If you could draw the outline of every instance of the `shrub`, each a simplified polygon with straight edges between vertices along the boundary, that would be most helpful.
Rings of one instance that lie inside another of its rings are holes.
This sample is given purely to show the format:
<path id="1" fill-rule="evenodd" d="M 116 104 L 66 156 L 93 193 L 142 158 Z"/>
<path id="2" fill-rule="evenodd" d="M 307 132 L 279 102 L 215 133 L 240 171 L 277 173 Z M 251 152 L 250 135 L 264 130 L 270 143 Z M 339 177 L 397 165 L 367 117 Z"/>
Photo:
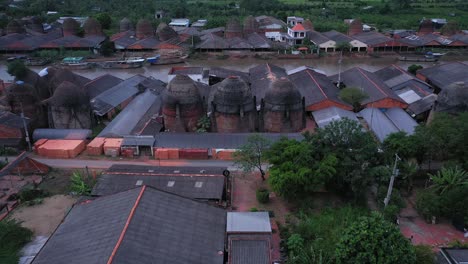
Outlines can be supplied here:
<path id="1" fill-rule="evenodd" d="M 416 208 L 420 215 L 422 215 L 425 219 L 425 220 L 429 222 L 433 216 L 440 216 L 440 201 L 438 196 L 431 190 L 423 190 L 417 194 L 416 201 Z"/>
<path id="2" fill-rule="evenodd" d="M 31 240 L 33 233 L 28 229 L 21 226 L 20 223 L 15 220 L 11 219 L 12 220 L 4 220 L 0 221 L 0 263 L 8 264 L 19 263 L 19 252 L 23 246 Z"/>
<path id="3" fill-rule="evenodd" d="M 258 209 L 256 207 L 252 207 L 252 209 L 251 207 L 249 211 L 252 212 L 258 212 Z"/>
<path id="4" fill-rule="evenodd" d="M 28 70 L 23 61 L 19 60 L 15 60 L 12 62 L 7 64 L 7 71 L 10 75 L 14 76 L 18 79 L 22 79 L 27 74 L 27 70 Z"/>
<path id="5" fill-rule="evenodd" d="M 269 202 L 269 192 L 268 190 L 264 188 L 261 188 L 256 191 L 256 197 L 258 201 L 259 202 L 264 204 Z"/>
<path id="6" fill-rule="evenodd" d="M 424 66 L 414 64 L 408 67 L 408 72 L 414 75 L 416 75 L 417 71 L 424 68 L 422 67 Z"/>
<path id="7" fill-rule="evenodd" d="M 25 189 L 20 192 L 19 197 L 22 202 L 26 202 L 35 200 L 39 198 L 43 198 L 48 196 L 48 194 L 47 192 L 40 189 Z"/>
<path id="8" fill-rule="evenodd" d="M 413 247 L 415 248 L 414 249 L 416 257 L 416 263 L 421 264 L 433 264 L 435 260 L 435 255 L 430 246 L 426 245 L 417 245 Z"/>
<path id="9" fill-rule="evenodd" d="M 91 185 L 89 181 L 89 179 L 85 179 L 79 172 L 74 172 L 72 175 L 71 180 L 70 178 L 71 182 L 70 190 L 71 192 L 77 195 L 89 195 L 91 192 Z"/>

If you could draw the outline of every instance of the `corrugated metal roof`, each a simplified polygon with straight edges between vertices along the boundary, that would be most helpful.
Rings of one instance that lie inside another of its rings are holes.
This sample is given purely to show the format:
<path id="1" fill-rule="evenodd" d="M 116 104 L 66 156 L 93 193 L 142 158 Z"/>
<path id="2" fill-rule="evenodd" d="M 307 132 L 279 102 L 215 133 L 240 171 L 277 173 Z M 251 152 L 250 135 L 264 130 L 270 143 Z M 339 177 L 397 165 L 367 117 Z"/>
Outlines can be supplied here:
<path id="1" fill-rule="evenodd" d="M 402 131 L 412 135 L 417 124 L 405 111 L 399 108 L 395 108 L 385 109 L 384 113 L 381 109 L 373 108 L 367 108 L 358 113 L 365 119 L 365 120 L 374 134 L 376 135 L 380 142 L 384 141 L 386 137 L 392 133 L 394 133 Z"/>
<path id="2" fill-rule="evenodd" d="M 89 96 L 91 99 L 97 96 L 103 92 L 115 86 L 123 80 L 119 78 L 109 74 L 106 74 L 99 77 L 98 77 L 91 81 L 86 84 L 85 83 L 85 87 Z"/>
<path id="3" fill-rule="evenodd" d="M 217 252 L 224 251 L 226 213 L 225 210 L 149 187 L 144 186 L 127 191 L 95 199 L 95 200 L 75 205 L 33 261 L 34 264 L 67 263 L 107 263 L 111 257 L 114 263 L 154 263 L 155 259 L 159 263 L 184 264 L 188 263 L 199 264 L 224 264 L 224 255 Z"/>
<path id="4" fill-rule="evenodd" d="M 139 95 L 130 102 L 129 105 L 114 118 L 99 135 L 99 137 L 122 137 L 132 135 L 139 135 L 139 131 L 143 130 L 148 121 L 157 115 L 160 111 L 162 103 L 160 97 L 149 90 Z M 154 131 L 154 133 L 158 133 L 160 131 Z"/>
<path id="5" fill-rule="evenodd" d="M 431 94 L 409 105 L 410 106 L 406 109 L 410 115 L 415 116 L 425 112 L 431 110 L 437 98 L 437 95 L 433 94 Z"/>
<path id="6" fill-rule="evenodd" d="M 399 108 L 391 108 L 386 110 L 384 113 L 400 131 L 406 132 L 408 135 L 412 135 L 414 132 L 415 127 L 417 126 L 417 122 L 406 113 L 403 109 Z"/>
<path id="7" fill-rule="evenodd" d="M 7 111 L 0 110 L 0 124 L 3 125 L 10 127 L 18 128 L 22 128 L 24 127 L 23 120 L 20 116 L 17 115 Z M 30 122 L 30 119 L 26 117 L 25 116 L 25 120 L 27 124 Z"/>
<path id="8" fill-rule="evenodd" d="M 137 85 L 147 78 L 139 74 L 132 77 L 121 82 L 115 86 L 107 90 L 100 94 L 96 97 L 91 100 L 91 104 L 93 109 L 96 114 L 102 116 L 106 114 L 114 108 L 119 105 L 126 100 L 130 98 L 138 93 Z"/>
<path id="9" fill-rule="evenodd" d="M 246 239 L 244 240 L 240 239 L 238 240 L 231 240 L 230 255 L 230 264 L 270 264 L 270 246 L 269 241 L 265 239 L 261 240 Z"/>
<path id="10" fill-rule="evenodd" d="M 231 233 L 237 233 L 235 232 L 244 233 L 271 233 L 272 231 L 268 212 L 227 212 L 227 219 L 226 232 Z"/>
<path id="11" fill-rule="evenodd" d="M 410 89 L 403 89 L 396 92 L 396 94 L 401 98 L 408 104 L 410 104 L 417 101 L 421 99 L 421 96 L 420 96 L 412 90 Z"/>
<path id="12" fill-rule="evenodd" d="M 215 176 L 206 176 L 180 175 L 174 174 L 163 175 L 154 172 L 142 174 L 138 173 L 112 174 L 105 173 L 99 177 L 97 182 L 92 192 L 92 195 L 101 196 L 112 194 L 132 189 L 142 185 L 150 186 L 168 192 L 194 199 L 212 200 L 219 200 L 223 197 L 225 176 L 221 175 Z"/>
<path id="13" fill-rule="evenodd" d="M 430 82 L 432 84 L 442 89 L 446 88 L 455 82 L 463 82 L 468 83 L 468 65 L 462 62 L 452 62 L 427 68 L 419 70 L 418 73 L 426 77 Z"/>
<path id="14" fill-rule="evenodd" d="M 153 147 L 154 145 L 155 140 L 153 136 L 146 135 L 144 136 L 125 136 L 123 139 L 121 147 L 128 146 L 148 146 Z"/>
<path id="15" fill-rule="evenodd" d="M 327 126 L 330 123 L 334 121 L 338 121 L 344 118 L 347 118 L 354 121 L 359 122 L 354 112 L 335 107 L 331 107 L 320 110 L 312 112 L 312 114 L 316 123 L 318 127 L 323 128 Z"/>

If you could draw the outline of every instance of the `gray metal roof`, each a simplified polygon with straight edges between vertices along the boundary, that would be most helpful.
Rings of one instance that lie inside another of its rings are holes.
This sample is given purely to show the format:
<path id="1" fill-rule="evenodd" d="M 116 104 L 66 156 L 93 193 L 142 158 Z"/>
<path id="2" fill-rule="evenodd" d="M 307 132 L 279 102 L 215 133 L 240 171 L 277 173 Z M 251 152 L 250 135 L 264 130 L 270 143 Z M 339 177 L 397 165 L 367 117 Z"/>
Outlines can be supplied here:
<path id="1" fill-rule="evenodd" d="M 362 104 L 367 104 L 388 98 L 404 103 L 402 99 L 395 94 L 377 75 L 373 73 L 358 67 L 354 67 L 341 73 L 341 79 L 344 84 L 348 87 L 353 87 L 362 89 L 369 97 L 363 101 Z M 329 77 L 334 81 L 338 79 L 338 75 L 333 75 L 335 76 Z"/>
<path id="2" fill-rule="evenodd" d="M 130 173 L 137 173 L 141 174 L 154 173 L 166 175 L 180 175 L 182 174 L 200 176 L 213 176 L 222 175 L 227 169 L 227 167 L 185 167 L 159 166 L 127 165 L 117 164 L 113 164 L 110 168 L 106 170 L 106 173 L 119 173 L 123 174 Z"/>
<path id="3" fill-rule="evenodd" d="M 143 130 L 149 121 L 160 112 L 161 106 L 161 97 L 148 90 L 132 100 L 128 106 L 113 119 L 99 135 L 99 137 L 122 137 L 132 135 L 139 135 L 139 132 Z M 160 132 L 154 130 L 154 134 Z"/>
<path id="4" fill-rule="evenodd" d="M 247 138 L 253 134 L 250 133 L 160 133 L 154 136 L 156 140 L 155 147 L 178 148 L 208 148 L 231 149 L 237 149 L 247 143 Z M 303 138 L 302 134 L 298 133 L 276 134 L 278 133 L 260 133 L 260 135 L 274 142 L 280 140 L 283 136 L 291 139 L 302 140 Z"/>
<path id="5" fill-rule="evenodd" d="M 33 140 L 36 141 L 40 139 L 61 139 L 78 140 L 82 140 L 90 138 L 92 134 L 92 131 L 88 129 L 35 129 L 33 133 Z"/>
<path id="6" fill-rule="evenodd" d="M 246 240 L 241 239 L 237 240 L 231 240 L 230 251 L 230 264 L 270 264 L 270 246 L 269 241 L 265 239 L 261 240 L 259 239 L 255 240 L 245 239 Z"/>
<path id="7" fill-rule="evenodd" d="M 388 108 L 384 113 L 392 122 L 398 129 L 400 131 L 401 131 L 405 132 L 410 135 L 414 133 L 414 130 L 417 125 L 417 122 L 402 109 L 400 108 Z"/>
<path id="8" fill-rule="evenodd" d="M 419 70 L 418 73 L 424 76 L 428 79 L 430 83 L 442 89 L 449 87 L 452 83 L 457 82 L 463 82 L 468 83 L 468 65 L 464 63 L 460 62 L 451 62 L 453 63 L 448 63 L 427 68 Z"/>
<path id="9" fill-rule="evenodd" d="M 409 105 L 407 109 L 408 113 L 413 116 L 418 115 L 427 111 L 431 110 L 437 98 L 437 95 L 433 94 L 431 94 Z"/>
<path id="10" fill-rule="evenodd" d="M 344 118 L 346 118 L 359 122 L 354 112 L 345 110 L 337 107 L 330 107 L 317 111 L 312 112 L 315 121 L 318 126 L 318 127 L 323 128 L 333 121 L 338 121 Z"/>
<path id="11" fill-rule="evenodd" d="M 343 102 L 339 97 L 339 90 L 328 77 L 313 70 L 308 68 L 289 75 L 289 78 L 295 85 L 305 99 L 305 104 L 306 108 L 310 106 L 321 102 L 327 100 L 329 100 L 342 105 L 352 110 L 352 106 L 347 103 Z"/>
<path id="12" fill-rule="evenodd" d="M 195 199 L 212 200 L 220 200 L 223 196 L 225 178 L 223 175 L 213 176 L 196 176 L 183 174 L 184 176 L 178 174 L 166 175 L 158 173 L 114 173 L 105 173 L 100 176 L 92 192 L 92 195 L 100 196 L 112 194 L 128 190 L 143 185 L 151 186 L 152 187 L 189 198 Z"/>
<path id="13" fill-rule="evenodd" d="M 440 252 L 446 262 L 442 262 L 442 263 L 455 264 L 464 264 L 468 263 L 468 249 L 454 248 L 443 248 Z"/>
<path id="14" fill-rule="evenodd" d="M 268 212 L 227 212 L 227 221 L 226 232 L 231 233 L 271 233 L 272 231 Z"/>
<path id="15" fill-rule="evenodd" d="M 191 263 L 198 264 L 222 264 L 224 260 L 224 255 L 218 253 L 224 251 L 226 212 L 222 209 L 149 187 L 144 186 L 127 191 L 99 198 L 92 201 L 75 205 L 33 261 L 34 264 L 67 263 L 71 264 L 96 263 L 107 263 L 114 252 L 113 263 L 131 263 L 148 264 L 157 262 L 179 264 Z"/>
<path id="16" fill-rule="evenodd" d="M 155 141 L 154 136 L 144 135 L 146 136 L 125 136 L 123 139 L 121 147 L 128 146 L 148 146 L 153 147 Z"/>
<path id="17" fill-rule="evenodd" d="M 100 94 L 96 97 L 91 100 L 91 104 L 94 111 L 97 115 L 103 116 L 126 100 L 137 94 L 139 92 L 138 87 L 139 83 L 147 78 L 139 74 L 132 77 L 121 82 L 115 86 L 107 90 Z"/>
<path id="18" fill-rule="evenodd" d="M 85 83 L 85 88 L 89 96 L 89 98 L 93 98 L 97 96 L 103 92 L 115 86 L 123 80 L 119 78 L 109 74 L 106 74 L 99 77 L 98 77 L 91 81 L 86 84 Z"/>
<path id="19" fill-rule="evenodd" d="M 369 126 L 372 131 L 376 136 L 380 142 L 384 141 L 386 137 L 392 133 L 394 133 L 402 131 L 412 135 L 417 124 L 405 111 L 399 108 L 392 108 L 388 109 L 384 112 L 377 108 L 367 108 L 359 112 L 359 115 L 363 117 Z"/>

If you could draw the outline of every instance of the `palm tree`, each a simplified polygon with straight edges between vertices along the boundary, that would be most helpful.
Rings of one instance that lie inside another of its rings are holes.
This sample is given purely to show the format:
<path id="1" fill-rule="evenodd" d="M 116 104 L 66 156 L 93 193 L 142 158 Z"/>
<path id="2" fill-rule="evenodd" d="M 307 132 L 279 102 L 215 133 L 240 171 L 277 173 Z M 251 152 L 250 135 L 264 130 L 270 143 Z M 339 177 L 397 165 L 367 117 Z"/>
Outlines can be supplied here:
<path id="1" fill-rule="evenodd" d="M 433 183 L 431 187 L 436 189 L 441 195 L 454 188 L 464 186 L 468 186 L 468 173 L 459 167 L 455 166 L 456 167 L 443 168 L 435 174 L 428 174 Z"/>

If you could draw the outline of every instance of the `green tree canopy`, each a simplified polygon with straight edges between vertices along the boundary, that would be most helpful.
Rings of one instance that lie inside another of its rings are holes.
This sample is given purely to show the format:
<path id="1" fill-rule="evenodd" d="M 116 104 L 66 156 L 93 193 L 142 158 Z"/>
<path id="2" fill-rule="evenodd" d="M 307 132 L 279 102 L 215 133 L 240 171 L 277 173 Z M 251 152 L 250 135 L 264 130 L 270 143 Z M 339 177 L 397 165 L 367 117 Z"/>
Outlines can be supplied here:
<path id="1" fill-rule="evenodd" d="M 424 66 L 420 65 L 413 64 L 409 66 L 407 70 L 408 70 L 408 72 L 414 75 L 416 75 L 417 71 L 424 68 L 422 67 Z"/>
<path id="2" fill-rule="evenodd" d="M 15 60 L 12 62 L 8 63 L 7 70 L 7 71 L 10 75 L 14 76 L 18 79 L 21 79 L 26 76 L 28 70 L 23 61 L 19 60 Z"/>
<path id="3" fill-rule="evenodd" d="M 407 239 L 403 237 L 398 228 L 384 219 L 382 215 L 374 212 L 368 217 L 362 217 L 345 229 L 343 235 L 336 247 L 336 260 L 338 264 L 343 263 L 365 263 L 388 264 L 398 263 L 403 264 L 411 264 L 415 263 L 415 255 L 414 248 Z"/>
<path id="4" fill-rule="evenodd" d="M 101 25 L 103 29 L 109 29 L 111 27 L 112 21 L 111 16 L 107 13 L 101 13 L 96 15 L 96 19 L 98 20 Z"/>
<path id="5" fill-rule="evenodd" d="M 361 104 L 364 100 L 368 98 L 368 95 L 360 89 L 359 88 L 351 87 L 347 87 L 349 88 L 345 88 L 340 91 L 339 96 L 342 100 L 352 105 L 355 109 L 356 110 L 360 108 Z"/>

